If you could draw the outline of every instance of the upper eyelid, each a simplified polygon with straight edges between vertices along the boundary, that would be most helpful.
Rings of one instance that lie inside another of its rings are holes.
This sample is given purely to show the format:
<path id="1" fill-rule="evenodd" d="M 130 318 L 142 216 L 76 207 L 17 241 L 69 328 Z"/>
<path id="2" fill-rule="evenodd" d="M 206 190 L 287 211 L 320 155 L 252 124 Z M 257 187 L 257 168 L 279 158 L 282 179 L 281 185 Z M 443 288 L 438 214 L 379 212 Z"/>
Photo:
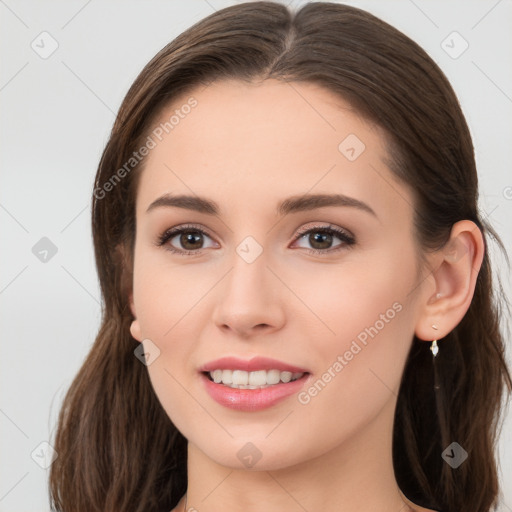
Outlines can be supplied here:
<path id="1" fill-rule="evenodd" d="M 329 223 L 322 225 L 320 223 L 315 225 L 303 228 L 296 230 L 296 234 L 302 235 L 316 229 L 320 231 L 322 230 L 331 231 L 331 230 L 335 232 L 340 231 L 350 237 L 355 238 L 351 231 L 343 227 L 339 226 Z"/>

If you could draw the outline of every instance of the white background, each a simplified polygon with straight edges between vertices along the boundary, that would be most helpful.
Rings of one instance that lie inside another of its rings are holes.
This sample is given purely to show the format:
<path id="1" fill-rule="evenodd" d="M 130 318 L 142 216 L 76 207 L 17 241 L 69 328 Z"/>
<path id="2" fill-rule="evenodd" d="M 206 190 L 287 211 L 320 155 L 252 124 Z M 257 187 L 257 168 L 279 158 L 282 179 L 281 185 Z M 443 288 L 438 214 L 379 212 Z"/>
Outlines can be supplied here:
<path id="1" fill-rule="evenodd" d="M 47 473 L 35 463 L 30 454 L 40 443 L 51 439 L 62 398 L 95 338 L 100 318 L 99 290 L 95 273 L 90 226 L 90 200 L 96 168 L 117 110 L 127 89 L 145 64 L 161 48 L 189 26 L 218 9 L 240 2 L 204 0 L 184 1 L 55 1 L 51 2 L 0 0 L 1 31 L 0 86 L 1 170 L 0 207 L 1 239 L 0 294 L 2 349 L 0 363 L 1 394 L 0 409 L 0 512 L 48 510 Z M 451 81 L 460 100 L 474 138 L 481 189 L 481 207 L 496 228 L 512 256 L 512 185 L 512 29 L 512 3 L 508 1 L 463 1 L 377 0 L 346 2 L 368 10 L 398 28 L 419 43 L 441 67 Z M 508 415 L 499 444 L 504 500 L 499 510 L 512 512 L 512 414 Z M 455 60 L 440 45 L 455 30 L 469 43 L 469 48 Z M 56 51 L 45 60 L 30 47 L 45 30 L 59 43 Z M 44 264 L 32 252 L 32 247 L 43 237 L 48 237 L 59 250 Z M 501 259 L 496 260 L 510 297 L 510 277 Z"/>

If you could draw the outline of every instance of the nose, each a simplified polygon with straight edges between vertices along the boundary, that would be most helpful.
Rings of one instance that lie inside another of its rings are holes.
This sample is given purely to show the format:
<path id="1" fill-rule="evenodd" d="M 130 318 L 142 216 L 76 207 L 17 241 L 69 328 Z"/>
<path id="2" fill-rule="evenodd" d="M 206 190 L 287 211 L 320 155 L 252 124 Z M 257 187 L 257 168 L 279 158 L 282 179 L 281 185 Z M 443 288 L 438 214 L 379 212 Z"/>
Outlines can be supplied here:
<path id="1" fill-rule="evenodd" d="M 233 266 L 217 288 L 217 302 L 213 314 L 213 321 L 218 328 L 227 333 L 232 332 L 238 337 L 245 338 L 250 338 L 264 333 L 268 334 L 281 329 L 285 321 L 285 313 L 283 307 L 285 288 L 268 267 L 264 253 L 251 263 L 248 263 L 236 254 L 233 260 Z"/>

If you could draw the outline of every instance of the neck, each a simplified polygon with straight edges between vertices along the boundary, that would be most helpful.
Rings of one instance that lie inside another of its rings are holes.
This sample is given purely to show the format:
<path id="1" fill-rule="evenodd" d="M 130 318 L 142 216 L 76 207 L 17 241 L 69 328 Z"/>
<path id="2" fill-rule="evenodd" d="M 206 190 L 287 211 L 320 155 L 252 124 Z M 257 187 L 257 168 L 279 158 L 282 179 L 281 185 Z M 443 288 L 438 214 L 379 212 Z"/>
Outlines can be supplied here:
<path id="1" fill-rule="evenodd" d="M 257 465 L 251 470 L 228 467 L 216 463 L 192 443 L 188 443 L 188 485 L 185 510 L 206 512 L 243 510 L 249 512 L 280 512 L 284 510 L 336 512 L 358 512 L 372 510 L 383 512 L 409 512 L 410 508 L 397 486 L 392 465 L 392 434 L 395 400 L 390 400 L 377 417 L 362 430 L 354 433 L 341 444 L 321 455 L 291 466 L 274 469 L 258 469 Z M 307 433 L 301 442 L 307 441 Z"/>

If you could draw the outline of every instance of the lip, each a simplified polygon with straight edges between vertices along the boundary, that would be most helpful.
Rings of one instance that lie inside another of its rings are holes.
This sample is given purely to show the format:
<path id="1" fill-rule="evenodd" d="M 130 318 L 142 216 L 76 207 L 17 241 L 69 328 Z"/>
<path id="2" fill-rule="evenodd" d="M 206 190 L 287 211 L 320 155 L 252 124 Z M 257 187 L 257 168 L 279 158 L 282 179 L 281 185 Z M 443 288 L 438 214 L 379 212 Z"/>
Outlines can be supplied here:
<path id="1" fill-rule="evenodd" d="M 201 372 L 207 372 L 219 369 L 243 370 L 247 372 L 261 370 L 269 370 L 276 369 L 280 371 L 288 371 L 294 373 L 311 373 L 307 370 L 275 359 L 258 356 L 248 360 L 246 360 L 235 357 L 224 357 L 207 363 L 198 369 Z"/>
<path id="2" fill-rule="evenodd" d="M 311 374 L 306 373 L 299 379 L 286 383 L 281 383 L 260 389 L 236 389 L 210 380 L 205 373 L 201 373 L 200 377 L 207 391 L 211 398 L 221 405 L 238 411 L 251 412 L 262 410 L 275 405 L 288 397 L 297 393 L 311 379 Z"/>

